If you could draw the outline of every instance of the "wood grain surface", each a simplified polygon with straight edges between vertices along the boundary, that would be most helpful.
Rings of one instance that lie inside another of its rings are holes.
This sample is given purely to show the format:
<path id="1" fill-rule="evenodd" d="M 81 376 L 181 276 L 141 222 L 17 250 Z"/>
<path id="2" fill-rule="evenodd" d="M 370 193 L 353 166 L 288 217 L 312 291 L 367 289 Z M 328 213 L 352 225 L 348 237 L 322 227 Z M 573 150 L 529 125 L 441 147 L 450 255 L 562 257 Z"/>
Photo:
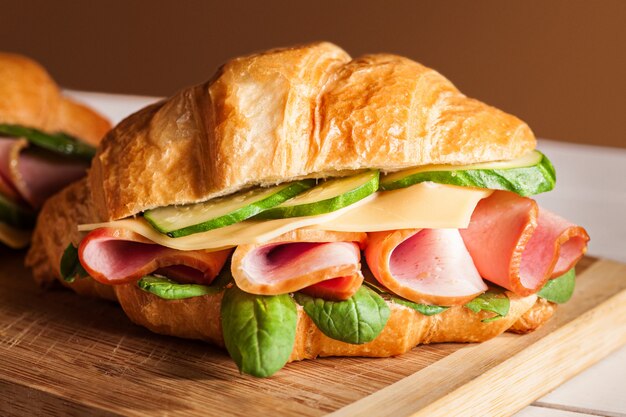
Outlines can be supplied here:
<path id="1" fill-rule="evenodd" d="M 626 343 L 626 265 L 604 260 L 586 259 L 580 263 L 577 290 L 572 300 L 560 308 L 549 323 L 534 333 L 522 336 L 506 334 L 483 344 L 442 344 L 419 347 L 401 357 L 378 359 L 352 358 L 331 358 L 289 364 L 272 378 L 259 379 L 239 374 L 235 365 L 224 352 L 204 343 L 156 335 L 130 323 L 116 304 L 83 298 L 63 289 L 39 290 L 22 266 L 23 253 L 4 250 L 0 259 L 0 416 L 41 415 L 132 415 L 206 416 L 211 415 L 292 415 L 317 416 L 335 412 L 337 416 L 358 415 L 509 415 Z"/>

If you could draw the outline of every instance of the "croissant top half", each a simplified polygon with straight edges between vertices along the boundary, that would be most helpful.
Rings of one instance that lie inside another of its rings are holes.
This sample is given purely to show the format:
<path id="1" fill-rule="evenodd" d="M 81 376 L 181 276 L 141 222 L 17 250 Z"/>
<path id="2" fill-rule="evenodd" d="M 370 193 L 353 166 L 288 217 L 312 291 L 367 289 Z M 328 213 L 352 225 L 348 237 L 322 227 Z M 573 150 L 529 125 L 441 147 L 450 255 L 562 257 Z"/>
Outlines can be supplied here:
<path id="1" fill-rule="evenodd" d="M 208 82 L 181 91 L 171 98 L 143 109 L 124 120 L 106 136 L 93 163 L 89 179 L 94 203 L 101 220 L 119 219 L 158 206 L 198 202 L 256 185 L 268 185 L 305 177 L 327 177 L 365 168 L 376 168 L 387 171 L 428 164 L 462 164 L 515 158 L 533 149 L 536 141 L 529 127 L 519 119 L 462 94 L 442 75 L 407 58 L 385 54 L 368 55 L 353 60 L 343 49 L 329 43 L 316 43 L 302 46 L 273 50 L 228 61 Z"/>
<path id="2" fill-rule="evenodd" d="M 50 133 L 61 132 L 69 134 L 95 146 L 101 138 L 111 127 L 108 121 L 92 110 L 63 96 L 59 88 L 44 68 L 32 60 L 20 55 L 8 53 L 0 53 L 0 124 L 12 124 L 38 129 Z"/>

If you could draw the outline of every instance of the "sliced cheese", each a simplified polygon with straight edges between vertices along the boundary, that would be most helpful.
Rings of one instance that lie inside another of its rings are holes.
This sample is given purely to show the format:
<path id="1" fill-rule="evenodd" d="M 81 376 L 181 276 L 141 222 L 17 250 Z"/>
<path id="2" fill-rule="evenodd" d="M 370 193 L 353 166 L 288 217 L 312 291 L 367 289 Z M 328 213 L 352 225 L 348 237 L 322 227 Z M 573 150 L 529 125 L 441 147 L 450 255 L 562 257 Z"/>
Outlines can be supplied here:
<path id="1" fill-rule="evenodd" d="M 135 232 L 160 245 L 180 250 L 218 250 L 243 244 L 258 243 L 263 243 L 289 231 L 329 221 L 344 214 L 348 210 L 353 209 L 365 204 L 374 199 L 374 194 L 352 205 L 339 210 L 321 215 L 271 220 L 248 220 L 224 227 L 182 237 L 172 238 L 160 233 L 154 229 L 142 218 L 135 218 L 103 223 L 83 225 L 79 226 L 79 231 L 89 231 L 99 228 L 106 227 L 126 229 Z"/>
<path id="2" fill-rule="evenodd" d="M 21 249 L 26 247 L 30 242 L 32 230 L 27 230 L 17 229 L 5 223 L 0 222 L 0 242 L 1 242 L 14 249 Z"/>
<path id="3" fill-rule="evenodd" d="M 377 192 L 375 199 L 338 217 L 311 227 L 317 229 L 331 231 L 356 232 L 369 232 L 419 228 L 437 229 L 442 228 L 466 228 L 470 221 L 471 216 L 478 202 L 491 194 L 492 190 L 478 189 L 425 182 L 397 190 Z"/>
<path id="4" fill-rule="evenodd" d="M 133 231 L 160 245 L 181 250 L 217 250 L 249 243 L 263 243 L 294 229 L 309 227 L 323 230 L 364 232 L 413 228 L 466 228 L 477 202 L 491 194 L 490 190 L 477 189 L 437 184 L 427 182 L 392 191 L 379 192 L 343 209 L 317 216 L 313 216 L 261 221 L 248 220 L 228 226 L 179 238 L 172 238 L 160 233 L 154 229 L 142 218 L 125 219 L 117 221 L 79 226 L 79 231 L 88 231 L 103 227 L 121 228 Z"/>

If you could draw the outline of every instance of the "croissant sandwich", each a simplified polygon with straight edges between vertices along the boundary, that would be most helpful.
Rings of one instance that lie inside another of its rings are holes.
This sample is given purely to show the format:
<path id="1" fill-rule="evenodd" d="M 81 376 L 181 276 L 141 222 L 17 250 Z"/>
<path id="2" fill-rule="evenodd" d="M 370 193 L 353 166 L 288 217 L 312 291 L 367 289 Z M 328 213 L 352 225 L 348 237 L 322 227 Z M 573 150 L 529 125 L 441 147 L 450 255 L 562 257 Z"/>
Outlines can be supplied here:
<path id="1" fill-rule="evenodd" d="M 536 141 L 529 127 L 517 118 L 465 96 L 440 74 L 408 59 L 388 54 L 369 55 L 355 59 L 331 43 L 318 43 L 240 57 L 227 63 L 208 81 L 131 115 L 105 136 L 87 177 L 54 196 L 43 208 L 27 260 L 40 284 L 56 280 L 80 293 L 117 300 L 132 321 L 158 333 L 205 340 L 226 348 L 242 372 L 257 376 L 270 376 L 289 362 L 321 356 L 390 356 L 404 353 L 419 344 L 439 342 L 482 342 L 505 331 L 528 332 L 550 318 L 557 304 L 570 298 L 574 283 L 574 265 L 584 255 L 589 237 L 585 230 L 544 209 L 528 196 L 553 189 L 556 175 L 547 157 L 535 150 Z"/>
<path id="2" fill-rule="evenodd" d="M 94 146 L 111 127 L 108 121 L 90 109 L 61 95 L 58 87 L 42 67 L 30 59 L 14 54 L 0 53 L 0 243 L 16 248 L 27 247 L 37 211 L 46 199 L 67 185 L 86 175 L 90 160 L 96 152 Z"/>

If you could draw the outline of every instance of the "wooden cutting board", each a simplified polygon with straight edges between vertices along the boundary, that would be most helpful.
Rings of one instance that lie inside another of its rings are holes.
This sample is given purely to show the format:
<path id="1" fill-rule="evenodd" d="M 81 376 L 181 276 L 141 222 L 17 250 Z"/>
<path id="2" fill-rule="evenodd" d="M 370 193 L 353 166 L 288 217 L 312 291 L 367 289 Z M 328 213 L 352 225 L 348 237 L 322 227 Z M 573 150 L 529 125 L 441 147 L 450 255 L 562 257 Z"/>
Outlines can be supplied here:
<path id="1" fill-rule="evenodd" d="M 317 416 L 333 412 L 337 416 L 366 415 L 370 416 L 507 415 L 515 412 L 626 343 L 626 265 L 606 260 L 587 258 L 580 263 L 577 289 L 572 300 L 561 307 L 551 321 L 534 333 L 522 336 L 506 334 L 481 344 L 442 344 L 419 347 L 401 357 L 380 359 L 333 358 L 289 364 L 272 378 L 262 379 L 241 375 L 225 353 L 204 343 L 156 335 L 130 323 L 116 304 L 81 297 L 62 289 L 44 291 L 35 286 L 28 272 L 21 266 L 24 254 L 3 250 L 0 260 L 0 416 L 21 415 L 122 415 L 219 416 L 288 415 Z"/>

